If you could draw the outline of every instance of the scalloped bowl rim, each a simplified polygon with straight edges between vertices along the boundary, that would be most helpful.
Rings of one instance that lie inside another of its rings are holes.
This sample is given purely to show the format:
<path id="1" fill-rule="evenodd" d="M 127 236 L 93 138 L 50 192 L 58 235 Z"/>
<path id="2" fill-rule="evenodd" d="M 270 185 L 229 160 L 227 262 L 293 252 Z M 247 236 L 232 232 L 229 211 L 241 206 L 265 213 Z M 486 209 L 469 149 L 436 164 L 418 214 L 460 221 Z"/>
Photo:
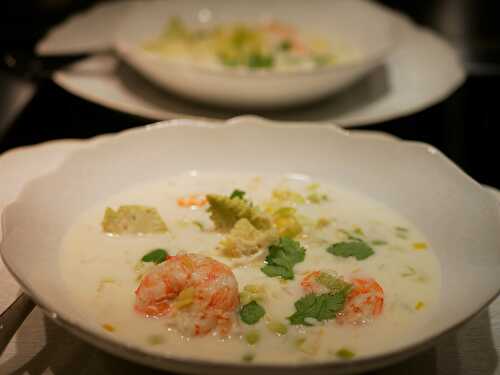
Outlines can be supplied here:
<path id="1" fill-rule="evenodd" d="M 369 355 L 343 362 L 335 361 L 310 362 L 290 365 L 263 363 L 243 364 L 213 360 L 203 360 L 172 355 L 170 356 L 157 354 L 145 351 L 134 345 L 121 342 L 116 338 L 99 334 L 79 324 L 75 319 L 56 312 L 58 309 L 47 304 L 44 297 L 36 294 L 30 286 L 17 276 L 15 268 L 8 261 L 4 253 L 4 245 L 7 216 L 10 209 L 24 198 L 27 189 L 32 183 L 28 183 L 14 202 L 8 205 L 3 211 L 1 225 L 4 236 L 0 248 L 0 255 L 10 273 L 51 320 L 64 327 L 81 338 L 100 348 L 146 365 L 161 369 L 171 368 L 175 366 L 174 370 L 195 373 L 201 371 L 193 371 L 192 366 L 220 371 L 223 375 L 235 370 L 247 369 L 276 371 L 280 374 L 292 370 L 335 370 L 351 373 L 381 367 L 406 358 L 430 346 L 438 338 L 468 322 L 500 295 L 500 288 L 477 308 L 473 314 L 442 328 L 433 334 L 411 343 L 380 354 Z M 354 134 L 330 123 L 292 122 L 277 122 L 254 116 L 245 115 L 232 118 L 220 123 L 202 120 L 182 119 L 167 120 L 151 124 L 144 127 L 125 130 L 117 133 L 100 135 L 81 142 L 81 147 L 68 156 L 111 142 L 119 142 L 138 133 L 155 131 L 159 129 L 180 127 L 217 128 L 224 128 L 254 126 L 263 127 L 308 129 L 312 127 L 336 134 L 341 137 L 363 138 L 372 137 L 368 134 Z M 392 143 L 397 142 L 416 149 L 424 153 L 432 155 L 447 168 L 452 168 L 469 182 L 482 189 L 481 185 L 466 174 L 437 149 L 426 143 L 382 137 L 370 138 L 374 142 Z M 35 180 L 48 178 L 58 173 L 59 168 Z M 491 196 L 492 203 L 497 201 Z M 167 360 L 168 366 L 162 365 Z"/>

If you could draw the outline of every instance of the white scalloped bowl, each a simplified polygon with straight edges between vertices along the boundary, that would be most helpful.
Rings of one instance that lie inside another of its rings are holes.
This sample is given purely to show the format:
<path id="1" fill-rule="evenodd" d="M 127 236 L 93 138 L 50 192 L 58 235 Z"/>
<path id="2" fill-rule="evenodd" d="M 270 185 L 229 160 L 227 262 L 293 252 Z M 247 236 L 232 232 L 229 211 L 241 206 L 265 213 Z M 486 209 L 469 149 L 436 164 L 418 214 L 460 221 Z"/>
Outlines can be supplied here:
<path id="1" fill-rule="evenodd" d="M 5 209 L 3 217 L 3 239 L 1 253 L 5 264 L 24 289 L 54 321 L 94 345 L 119 356 L 151 366 L 174 371 L 209 374 L 301 374 L 354 373 L 381 366 L 403 359 L 426 347 L 442 334 L 457 327 L 479 312 L 500 292 L 500 208 L 495 199 L 439 152 L 428 145 L 344 132 L 333 126 L 315 123 L 276 123 L 253 117 L 240 117 L 224 123 L 211 123 L 189 120 L 176 120 L 90 140 L 79 150 L 70 155 L 57 170 L 28 184 L 15 202 Z M 89 207 L 127 188 L 194 169 L 203 172 L 301 173 L 357 191 L 384 203 L 409 219 L 422 231 L 433 245 L 442 267 L 441 309 L 437 309 L 434 318 L 403 346 L 380 354 L 343 362 L 292 365 L 252 364 L 248 365 L 174 357 L 148 353 L 133 345 L 121 343 L 81 315 L 73 306 L 62 284 L 58 269 L 61 240 L 72 223 Z"/>
<path id="2" fill-rule="evenodd" d="M 252 108 L 272 108 L 294 105 L 318 99 L 341 89 L 358 79 L 383 62 L 395 45 L 401 28 L 407 29 L 409 21 L 404 17 L 388 9 L 365 0 L 313 0 L 309 1 L 295 0 L 268 1 L 264 0 L 244 1 L 197 0 L 193 1 L 172 0 L 167 2 L 163 1 L 142 2 L 135 6 L 124 19 L 116 38 L 114 45 L 119 57 L 158 86 L 192 99 L 225 107 Z M 179 16 L 191 27 L 239 21 L 254 23 L 260 20 L 271 18 L 286 22 L 308 32 L 323 36 L 334 44 L 340 44 L 359 52 L 359 57 L 352 62 L 306 71 L 284 72 L 223 69 L 219 70 L 192 64 L 182 64 L 144 50 L 143 43 L 156 37 L 160 34 L 170 16 Z"/>

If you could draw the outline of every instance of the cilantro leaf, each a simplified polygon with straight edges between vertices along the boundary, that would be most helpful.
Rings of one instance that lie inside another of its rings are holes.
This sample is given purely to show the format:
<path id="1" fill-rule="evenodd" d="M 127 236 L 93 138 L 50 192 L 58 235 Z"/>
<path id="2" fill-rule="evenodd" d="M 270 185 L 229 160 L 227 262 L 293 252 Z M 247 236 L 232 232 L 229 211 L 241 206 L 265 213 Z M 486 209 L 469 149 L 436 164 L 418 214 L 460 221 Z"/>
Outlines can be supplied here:
<path id="1" fill-rule="evenodd" d="M 236 189 L 231 193 L 230 198 L 231 199 L 235 198 L 244 199 L 246 192 Z"/>
<path id="2" fill-rule="evenodd" d="M 301 247 L 300 243 L 287 237 L 281 237 L 278 243 L 269 247 L 269 255 L 265 258 L 266 265 L 261 268 L 262 272 L 271 277 L 281 277 L 284 279 L 294 279 L 294 274 L 293 269 L 294 265 L 303 261 L 305 257 L 305 249 Z"/>
<path id="3" fill-rule="evenodd" d="M 264 308 L 255 301 L 253 301 L 243 306 L 240 310 L 240 317 L 243 322 L 249 325 L 252 325 L 258 322 L 265 314 Z"/>
<path id="4" fill-rule="evenodd" d="M 334 255 L 344 257 L 348 257 L 352 256 L 359 260 L 363 260 L 374 254 L 373 250 L 368 244 L 363 241 L 359 239 L 351 239 L 351 240 L 334 244 L 328 247 L 326 251 Z"/>
<path id="5" fill-rule="evenodd" d="M 319 321 L 335 318 L 337 313 L 343 309 L 345 302 L 347 293 L 342 291 L 334 294 L 327 293 L 319 295 L 314 293 L 309 294 L 295 302 L 294 307 L 295 305 L 296 312 L 288 318 L 288 319 L 292 325 L 311 325 L 304 319 L 309 318 L 313 318 Z"/>
<path id="6" fill-rule="evenodd" d="M 152 262 L 156 264 L 157 264 L 161 263 L 167 259 L 168 255 L 168 253 L 163 249 L 155 249 L 143 256 L 141 260 L 144 262 Z"/>
<path id="7" fill-rule="evenodd" d="M 253 53 L 248 56 L 247 66 L 251 68 L 271 68 L 274 64 L 274 60 L 273 56 L 259 53 Z"/>
<path id="8" fill-rule="evenodd" d="M 279 43 L 278 48 L 283 51 L 287 51 L 291 49 L 292 47 L 292 42 L 290 40 L 286 39 L 284 40 L 283 40 Z"/>

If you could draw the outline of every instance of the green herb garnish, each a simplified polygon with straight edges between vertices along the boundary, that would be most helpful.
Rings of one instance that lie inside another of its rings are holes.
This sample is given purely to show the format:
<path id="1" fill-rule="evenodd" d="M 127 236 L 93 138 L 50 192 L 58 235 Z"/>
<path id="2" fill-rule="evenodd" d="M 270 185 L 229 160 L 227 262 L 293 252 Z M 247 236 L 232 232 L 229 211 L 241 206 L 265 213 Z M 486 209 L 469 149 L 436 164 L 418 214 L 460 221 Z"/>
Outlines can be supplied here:
<path id="1" fill-rule="evenodd" d="M 278 243 L 269 247 L 269 255 L 265 258 L 266 265 L 261 268 L 262 272 L 271 277 L 280 277 L 284 279 L 294 279 L 294 274 L 293 269 L 294 265 L 303 261 L 305 257 L 305 249 L 301 247 L 300 243 L 287 237 L 281 237 Z"/>
<path id="2" fill-rule="evenodd" d="M 161 248 L 150 251 L 150 252 L 143 256 L 141 260 L 144 262 L 152 262 L 156 264 L 157 264 L 161 263 L 167 259 L 168 255 L 167 251 Z"/>
<path id="3" fill-rule="evenodd" d="M 247 65 L 251 68 L 271 68 L 274 64 L 274 60 L 272 56 L 270 55 L 265 55 L 258 53 L 252 53 L 248 58 Z"/>
<path id="4" fill-rule="evenodd" d="M 292 325 L 312 325 L 305 320 L 308 318 L 312 318 L 321 321 L 335 318 L 337 313 L 343 309 L 345 302 L 347 293 L 343 291 L 333 294 L 327 293 L 319 295 L 314 293 L 309 294 L 295 302 L 296 312 L 288 318 L 288 319 Z"/>
<path id="5" fill-rule="evenodd" d="M 278 322 L 271 322 L 267 324 L 268 329 L 273 332 L 279 335 L 283 335 L 287 334 L 288 330 L 287 326 L 285 324 Z"/>
<path id="6" fill-rule="evenodd" d="M 235 198 L 244 199 L 246 192 L 236 189 L 231 193 L 230 198 L 231 199 Z"/>
<path id="7" fill-rule="evenodd" d="M 292 44 L 290 40 L 285 40 L 281 41 L 278 47 L 279 49 L 283 51 L 287 51 L 291 49 L 292 48 Z"/>
<path id="8" fill-rule="evenodd" d="M 386 245 L 387 243 L 387 242 L 383 240 L 374 240 L 370 243 L 373 243 L 371 244 L 377 246 Z"/>
<path id="9" fill-rule="evenodd" d="M 249 325 L 252 325 L 258 322 L 265 314 L 264 308 L 254 301 L 253 301 L 241 307 L 240 313 L 240 317 L 243 322 Z"/>
<path id="10" fill-rule="evenodd" d="M 328 247 L 326 251 L 334 255 L 344 257 L 346 258 L 352 256 L 359 260 L 363 260 L 374 254 L 373 250 L 368 244 L 363 241 L 359 239 L 354 239 L 349 241 L 337 243 L 332 245 Z"/>

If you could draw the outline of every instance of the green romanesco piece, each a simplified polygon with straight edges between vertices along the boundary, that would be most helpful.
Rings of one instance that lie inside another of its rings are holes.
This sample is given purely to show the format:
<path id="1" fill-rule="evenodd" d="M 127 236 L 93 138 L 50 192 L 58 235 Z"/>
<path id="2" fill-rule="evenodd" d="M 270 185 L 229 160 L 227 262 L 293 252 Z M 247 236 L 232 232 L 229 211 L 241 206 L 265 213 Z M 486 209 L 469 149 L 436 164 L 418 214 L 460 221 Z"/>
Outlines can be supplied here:
<path id="1" fill-rule="evenodd" d="M 278 234 L 274 229 L 260 230 L 253 226 L 251 222 L 245 218 L 238 220 L 234 226 L 226 236 L 219 242 L 218 247 L 219 251 L 225 256 L 233 258 L 238 258 L 244 256 L 249 256 L 267 248 L 270 245 L 278 240 Z"/>
<path id="2" fill-rule="evenodd" d="M 105 212 L 103 220 L 101 224 L 104 232 L 117 235 L 126 234 L 159 234 L 167 232 L 167 226 L 156 209 L 156 208 L 137 205 L 124 205 L 115 210 L 108 207 Z"/>
<path id="3" fill-rule="evenodd" d="M 208 211 L 216 229 L 222 232 L 229 232 L 239 220 L 245 218 L 258 230 L 267 230 L 271 228 L 271 223 L 268 217 L 248 202 L 238 197 L 231 198 L 227 196 L 212 194 L 208 194 L 207 199 L 210 205 Z"/>

